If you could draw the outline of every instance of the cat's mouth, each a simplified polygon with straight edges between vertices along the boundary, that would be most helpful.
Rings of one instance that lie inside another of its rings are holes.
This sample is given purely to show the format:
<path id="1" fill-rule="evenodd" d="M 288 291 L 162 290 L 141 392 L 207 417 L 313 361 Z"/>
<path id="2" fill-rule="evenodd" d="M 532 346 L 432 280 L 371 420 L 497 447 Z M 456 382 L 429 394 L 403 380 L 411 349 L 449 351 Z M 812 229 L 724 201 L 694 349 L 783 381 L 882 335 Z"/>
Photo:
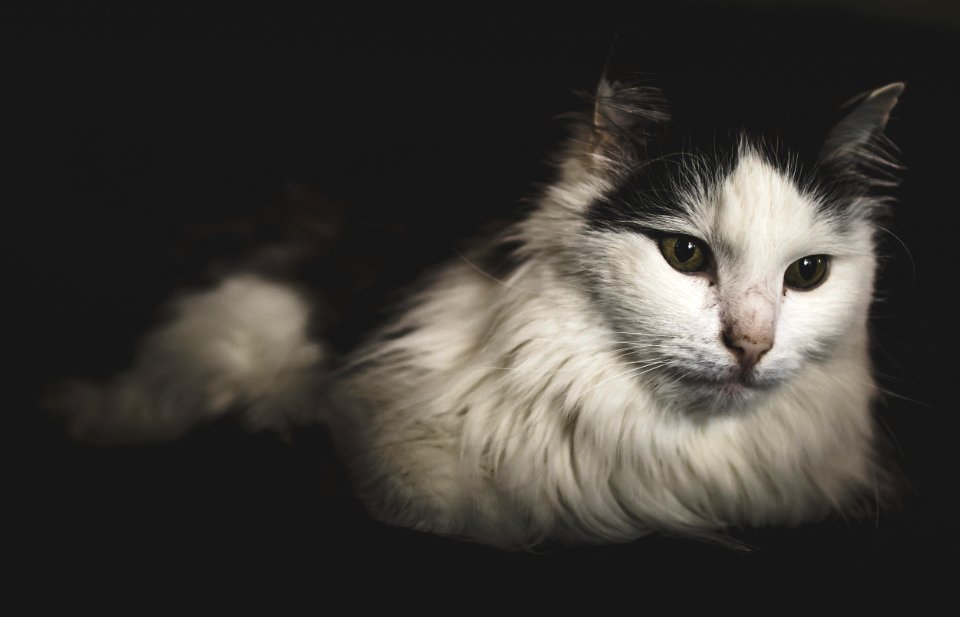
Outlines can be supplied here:
<path id="1" fill-rule="evenodd" d="M 776 387 L 780 380 L 768 373 L 751 369 L 742 370 L 737 366 L 710 373 L 705 371 L 695 376 L 688 374 L 686 383 L 690 385 L 685 395 L 687 408 L 692 411 L 699 411 L 711 414 L 732 412 L 742 408 Z"/>
<path id="2" fill-rule="evenodd" d="M 721 383 L 733 386 L 742 387 L 758 387 L 762 384 L 758 378 L 756 369 L 744 369 L 738 368 L 733 370 L 731 374 L 721 379 Z"/>
<path id="3" fill-rule="evenodd" d="M 761 385 L 753 371 L 744 371 L 738 370 L 730 376 L 723 377 L 715 381 L 717 387 L 721 393 L 736 396 L 740 396 L 752 390 L 759 389 Z"/>
<path id="4" fill-rule="evenodd" d="M 727 409 L 750 400 L 776 387 L 783 379 L 779 372 L 754 366 L 746 368 L 738 364 L 716 364 L 709 362 L 685 362 L 681 364 L 671 364 L 661 369 L 666 371 L 670 378 L 667 382 L 673 383 L 675 387 L 670 390 L 671 396 L 680 396 L 697 405 L 701 403 L 711 410 Z"/>
<path id="5" fill-rule="evenodd" d="M 763 378 L 758 371 L 752 368 L 746 369 L 736 366 L 717 372 L 709 372 L 689 374 L 686 377 L 702 386 L 716 391 L 723 395 L 742 396 L 751 392 L 766 389 L 772 386 L 774 382 L 769 379 Z"/>

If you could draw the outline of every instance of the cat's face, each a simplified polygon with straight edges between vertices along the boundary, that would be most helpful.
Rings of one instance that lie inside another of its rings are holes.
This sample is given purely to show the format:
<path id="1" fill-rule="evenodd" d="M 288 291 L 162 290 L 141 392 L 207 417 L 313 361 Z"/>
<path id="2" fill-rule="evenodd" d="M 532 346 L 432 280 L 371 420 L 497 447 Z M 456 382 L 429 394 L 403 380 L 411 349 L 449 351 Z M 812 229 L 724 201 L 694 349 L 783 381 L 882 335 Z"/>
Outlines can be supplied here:
<path id="1" fill-rule="evenodd" d="M 813 193 L 802 190 L 794 180 L 746 145 L 724 172 L 696 176 L 696 188 L 674 186 L 673 211 L 622 219 L 628 212 L 599 200 L 593 206 L 592 223 L 584 228 L 582 254 L 594 267 L 584 268 L 600 308 L 609 323 L 612 343 L 632 363 L 626 367 L 668 395 L 682 393 L 683 404 L 724 410 L 781 382 L 803 378 L 804 367 L 843 352 L 863 333 L 872 296 L 875 265 L 872 225 L 865 219 L 836 217 Z M 604 216 L 629 221 L 624 224 L 603 223 Z M 615 192 L 613 199 L 643 198 Z M 643 180 L 629 187 L 642 194 Z"/>
<path id="2" fill-rule="evenodd" d="M 643 137 L 631 142 L 624 137 L 638 134 L 630 122 L 651 117 L 634 100 L 620 101 L 611 85 L 602 83 L 589 148 L 568 160 L 566 188 L 555 192 L 570 204 L 580 203 L 575 235 L 566 235 L 562 250 L 570 273 L 588 293 L 607 327 L 611 345 L 630 372 L 687 410 L 731 410 L 785 381 L 803 380 L 805 368 L 847 354 L 863 354 L 875 274 L 875 221 L 884 204 L 863 164 L 878 165 L 882 130 L 903 87 L 897 83 L 865 95 L 859 106 L 829 132 L 817 161 L 806 169 L 795 168 L 795 159 L 779 157 L 742 135 L 728 152 L 687 149 L 650 157 Z M 596 125 L 616 118 L 615 132 Z M 642 100 L 648 93 L 635 90 L 627 93 Z"/>

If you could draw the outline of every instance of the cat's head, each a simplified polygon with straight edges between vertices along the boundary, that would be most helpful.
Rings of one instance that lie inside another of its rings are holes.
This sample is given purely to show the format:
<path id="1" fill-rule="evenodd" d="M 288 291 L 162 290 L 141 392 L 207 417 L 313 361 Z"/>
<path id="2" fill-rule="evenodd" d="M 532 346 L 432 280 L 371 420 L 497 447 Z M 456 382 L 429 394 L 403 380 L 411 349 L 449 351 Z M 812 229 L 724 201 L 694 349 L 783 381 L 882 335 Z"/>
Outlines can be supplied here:
<path id="1" fill-rule="evenodd" d="M 697 145 L 681 130 L 672 144 L 664 129 L 670 122 L 668 109 L 659 90 L 603 80 L 598 88 L 593 112 L 562 161 L 562 180 L 549 189 L 544 208 L 536 215 L 545 232 L 536 241 L 559 257 L 564 272 L 587 293 L 609 329 L 610 342 L 630 363 L 627 368 L 688 408 L 729 409 L 780 383 L 803 378 L 804 368 L 848 355 L 853 362 L 867 363 L 867 317 L 873 295 L 876 261 L 874 236 L 888 200 L 882 189 L 892 183 L 893 164 L 883 132 L 904 85 L 897 82 L 861 95 L 834 127 L 825 126 L 816 156 L 805 161 L 771 136 L 738 131 L 714 136 L 708 145 Z"/>

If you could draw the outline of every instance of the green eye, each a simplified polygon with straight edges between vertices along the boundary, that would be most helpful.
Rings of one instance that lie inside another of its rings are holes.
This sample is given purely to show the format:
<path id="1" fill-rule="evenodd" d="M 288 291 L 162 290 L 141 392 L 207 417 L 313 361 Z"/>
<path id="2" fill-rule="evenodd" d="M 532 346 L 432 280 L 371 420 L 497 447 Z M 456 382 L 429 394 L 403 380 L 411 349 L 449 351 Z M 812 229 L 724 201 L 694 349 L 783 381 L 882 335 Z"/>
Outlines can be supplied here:
<path id="1" fill-rule="evenodd" d="M 705 252 L 705 245 L 700 241 L 692 237 L 683 235 L 670 235 L 662 237 L 659 241 L 659 247 L 666 261 L 676 270 L 686 273 L 698 272 L 704 270 L 707 264 Z"/>
<path id="2" fill-rule="evenodd" d="M 814 255 L 804 257 L 792 263 L 787 269 L 784 278 L 785 285 L 793 289 L 804 291 L 812 289 L 820 284 L 825 279 L 829 258 L 825 255 Z"/>

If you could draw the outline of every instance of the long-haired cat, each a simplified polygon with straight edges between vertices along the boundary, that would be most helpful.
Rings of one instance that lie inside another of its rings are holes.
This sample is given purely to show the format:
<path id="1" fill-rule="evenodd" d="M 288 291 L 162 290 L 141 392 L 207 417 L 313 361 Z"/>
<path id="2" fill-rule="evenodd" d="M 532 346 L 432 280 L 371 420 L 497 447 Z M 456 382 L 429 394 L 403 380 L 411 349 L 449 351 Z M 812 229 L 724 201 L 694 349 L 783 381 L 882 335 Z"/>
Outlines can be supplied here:
<path id="1" fill-rule="evenodd" d="M 874 289 L 877 221 L 887 213 L 893 165 L 883 131 L 904 85 L 897 82 L 859 96 L 834 128 L 826 127 L 817 154 L 808 159 L 750 131 L 711 134 L 706 146 L 675 130 L 664 94 L 655 88 L 603 78 L 590 113 L 578 118 L 558 160 L 556 176 L 526 217 L 430 273 L 396 310 L 394 317 L 342 360 L 308 334 L 312 305 L 297 286 L 249 272 L 227 275 L 212 289 L 184 294 L 174 304 L 174 318 L 146 338 L 134 367 L 102 386 L 77 382 L 61 391 L 57 402 L 74 437 L 97 442 L 170 439 L 234 409 L 251 429 L 283 430 L 288 423 L 323 422 L 330 427 L 357 494 L 374 516 L 385 522 L 509 548 L 528 548 L 550 541 L 577 544 L 627 541 L 657 531 L 710 537 L 732 526 L 793 525 L 852 508 L 883 489 L 871 405 L 875 397 L 867 322 Z"/>

